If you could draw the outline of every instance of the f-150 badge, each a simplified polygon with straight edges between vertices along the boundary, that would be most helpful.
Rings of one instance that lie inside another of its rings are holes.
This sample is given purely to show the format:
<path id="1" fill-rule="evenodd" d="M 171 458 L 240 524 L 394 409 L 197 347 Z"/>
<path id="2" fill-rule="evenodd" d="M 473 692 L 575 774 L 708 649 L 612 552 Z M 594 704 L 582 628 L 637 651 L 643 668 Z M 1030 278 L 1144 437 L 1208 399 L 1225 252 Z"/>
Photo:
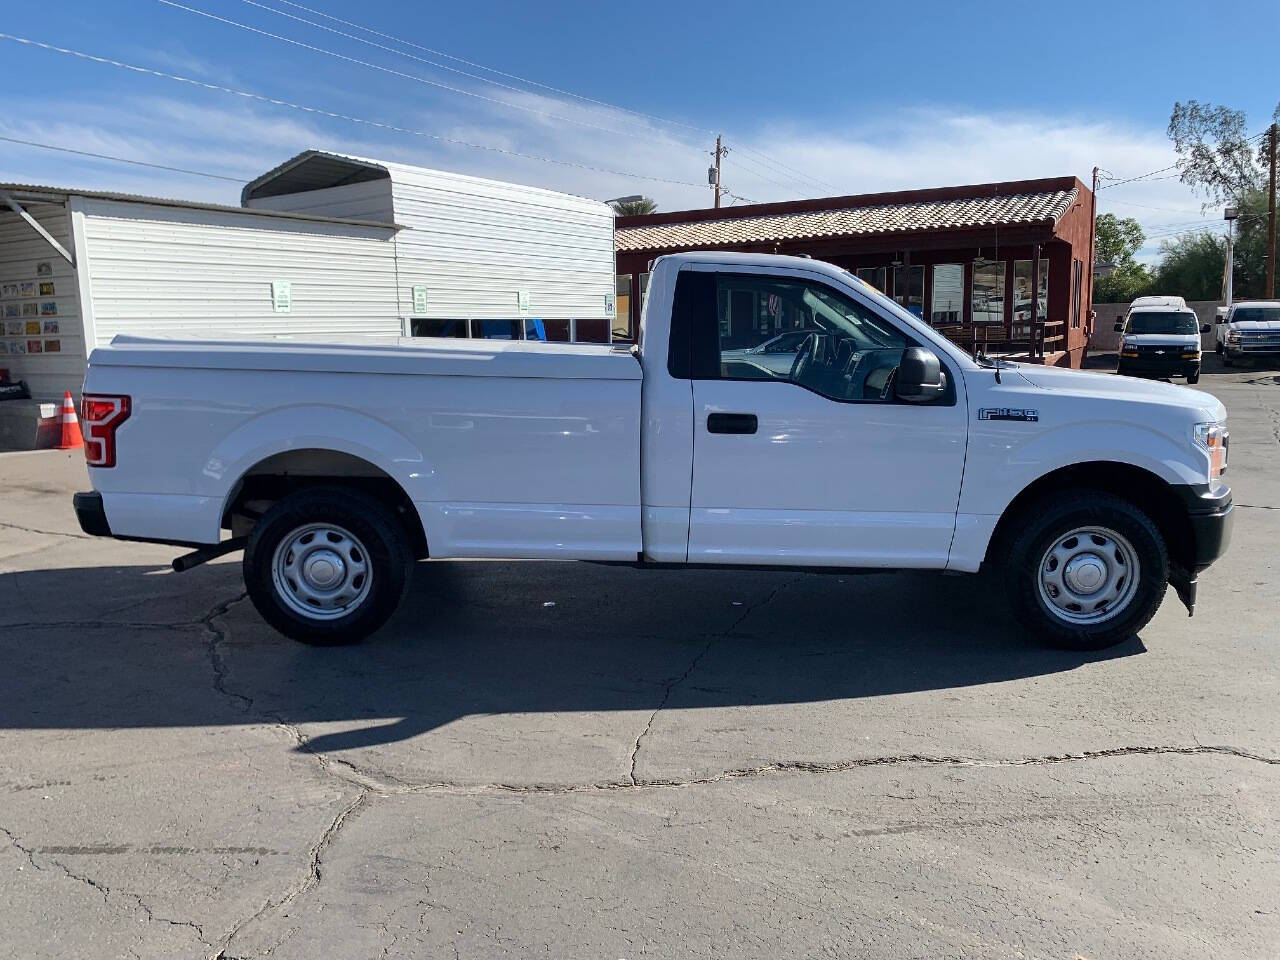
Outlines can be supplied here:
<path id="1" fill-rule="evenodd" d="M 980 408 L 979 413 L 979 420 L 1037 422 L 1039 418 L 1038 410 L 1019 408 Z"/>

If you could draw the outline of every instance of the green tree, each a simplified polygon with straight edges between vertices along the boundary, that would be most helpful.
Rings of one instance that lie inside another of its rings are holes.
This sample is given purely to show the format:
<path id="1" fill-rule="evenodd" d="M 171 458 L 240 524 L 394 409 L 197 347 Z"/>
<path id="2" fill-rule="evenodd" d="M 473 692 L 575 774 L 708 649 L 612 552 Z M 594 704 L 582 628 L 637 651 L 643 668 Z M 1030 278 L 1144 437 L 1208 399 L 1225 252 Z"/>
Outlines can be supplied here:
<path id="1" fill-rule="evenodd" d="M 1135 254 L 1146 239 L 1140 224 L 1132 218 L 1123 218 L 1108 213 L 1098 215 L 1095 222 L 1095 263 L 1109 264 L 1112 268 L 1108 275 L 1096 278 L 1094 285 L 1094 301 L 1098 303 L 1125 303 L 1149 291 L 1153 281 L 1152 275 L 1144 265 L 1136 261 Z"/>
<path id="2" fill-rule="evenodd" d="M 1192 100 L 1174 105 L 1168 131 L 1177 153 L 1180 178 L 1205 200 L 1205 206 L 1235 206 L 1240 213 L 1235 225 L 1233 287 L 1235 297 L 1270 297 L 1271 293 L 1265 290 L 1267 142 L 1256 129 L 1251 136 L 1244 112 L 1226 107 Z M 1280 105 L 1276 106 L 1271 119 L 1280 122 Z"/>
<path id="3" fill-rule="evenodd" d="M 657 202 L 650 198 L 642 196 L 638 199 L 625 201 L 619 200 L 611 201 L 611 205 L 618 216 L 625 216 L 649 214 L 657 211 Z"/>
<path id="4" fill-rule="evenodd" d="M 1155 286 L 1159 291 L 1180 295 L 1189 300 L 1218 300 L 1221 291 L 1226 242 L 1223 236 L 1206 231 L 1185 233 L 1161 244 L 1162 257 L 1155 271 Z"/>

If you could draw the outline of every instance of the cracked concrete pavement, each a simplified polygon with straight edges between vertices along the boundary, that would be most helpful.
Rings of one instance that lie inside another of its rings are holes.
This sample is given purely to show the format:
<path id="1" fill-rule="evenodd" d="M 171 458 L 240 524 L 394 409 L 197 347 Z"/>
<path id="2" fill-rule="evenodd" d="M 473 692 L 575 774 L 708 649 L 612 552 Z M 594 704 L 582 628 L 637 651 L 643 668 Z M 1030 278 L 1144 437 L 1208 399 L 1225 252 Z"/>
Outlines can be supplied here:
<path id="1" fill-rule="evenodd" d="M 1277 554 L 1280 520 L 1280 378 L 1270 371 L 1208 369 L 1200 386 L 1226 401 L 1232 417 L 1232 481 L 1240 508 L 1232 551 L 1202 579 L 1200 612 L 1189 620 L 1172 594 L 1140 640 L 1085 656 L 1039 648 L 1011 626 L 990 580 L 913 573 L 852 576 L 630 570 L 554 563 L 420 564 L 408 603 L 382 633 L 356 648 L 308 649 L 272 634 L 245 599 L 234 557 L 177 576 L 167 569 L 174 549 L 83 538 L 70 511 L 69 493 L 86 485 L 79 453 L 0 454 L 0 957 L 736 957 L 818 956 L 1273 957 L 1280 953 L 1280 775 Z"/>

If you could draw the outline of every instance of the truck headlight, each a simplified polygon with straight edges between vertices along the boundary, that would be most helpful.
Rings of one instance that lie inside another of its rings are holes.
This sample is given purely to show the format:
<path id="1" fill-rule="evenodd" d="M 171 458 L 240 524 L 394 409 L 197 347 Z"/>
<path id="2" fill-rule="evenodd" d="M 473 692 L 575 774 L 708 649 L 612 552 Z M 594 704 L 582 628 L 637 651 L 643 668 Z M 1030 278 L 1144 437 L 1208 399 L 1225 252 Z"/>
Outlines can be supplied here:
<path id="1" fill-rule="evenodd" d="M 1225 340 L 1229 342 L 1234 342 L 1240 339 L 1240 335 L 1238 331 L 1230 328 L 1225 335 Z"/>
<path id="2" fill-rule="evenodd" d="M 1227 463 L 1227 453 L 1229 436 L 1225 422 L 1207 422 L 1194 425 L 1193 436 L 1195 443 L 1209 454 L 1209 479 L 1220 476 L 1225 471 Z"/>

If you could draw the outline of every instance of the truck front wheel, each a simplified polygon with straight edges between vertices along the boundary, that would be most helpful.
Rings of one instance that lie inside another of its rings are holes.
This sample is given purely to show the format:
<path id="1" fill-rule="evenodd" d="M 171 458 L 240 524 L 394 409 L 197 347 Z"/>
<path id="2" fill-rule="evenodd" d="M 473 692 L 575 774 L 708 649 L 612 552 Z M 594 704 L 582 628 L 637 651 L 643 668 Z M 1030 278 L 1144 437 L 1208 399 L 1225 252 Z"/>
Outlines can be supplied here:
<path id="1" fill-rule="evenodd" d="M 1164 540 L 1154 522 L 1128 501 L 1099 491 L 1086 491 L 1066 495 L 1026 511 L 1010 540 L 1003 573 L 1015 614 L 1024 626 L 1054 645 L 1080 650 L 1102 649 L 1124 640 L 1141 630 L 1153 618 L 1163 599 L 1168 584 L 1168 556 Z"/>
<path id="2" fill-rule="evenodd" d="M 299 491 L 274 504 L 253 528 L 244 551 L 243 574 L 248 594 L 262 617 L 283 635 L 308 644 L 331 645 L 359 641 L 381 627 L 399 605 L 408 584 L 413 558 L 403 528 L 394 515 L 378 501 L 358 491 L 331 487 Z"/>

